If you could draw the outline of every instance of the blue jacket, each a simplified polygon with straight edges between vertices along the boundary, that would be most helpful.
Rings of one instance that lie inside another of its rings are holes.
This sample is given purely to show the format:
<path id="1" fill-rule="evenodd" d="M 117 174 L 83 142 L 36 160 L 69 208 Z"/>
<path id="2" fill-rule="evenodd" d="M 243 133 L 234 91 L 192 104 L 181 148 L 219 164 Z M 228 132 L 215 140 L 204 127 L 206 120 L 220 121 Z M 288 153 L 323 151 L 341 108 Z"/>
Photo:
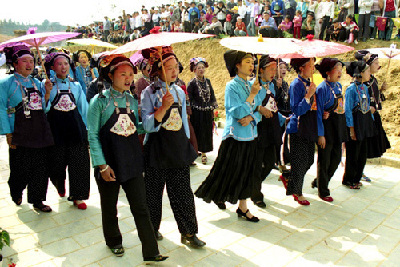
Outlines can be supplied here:
<path id="1" fill-rule="evenodd" d="M 307 87 L 310 85 L 310 81 L 305 79 L 299 75 L 290 85 L 289 93 L 290 97 L 290 103 L 291 109 L 293 113 L 287 126 L 286 132 L 289 134 L 293 133 L 297 133 L 298 129 L 298 118 L 302 115 L 306 114 L 311 108 L 311 105 L 306 102 L 305 98 L 306 92 L 306 88 L 304 84 L 305 82 Z"/>
<path id="2" fill-rule="evenodd" d="M 317 118 L 318 132 L 318 136 L 324 136 L 324 127 L 322 119 L 323 117 L 323 113 L 324 111 L 329 109 L 334 103 L 334 96 L 332 92 L 332 90 L 333 90 L 335 94 L 341 94 L 342 92 L 342 85 L 338 82 L 335 83 L 329 82 L 325 80 L 320 84 L 318 86 L 316 90 L 317 106 Z"/>
<path id="3" fill-rule="evenodd" d="M 222 139 L 224 140 L 227 138 L 232 137 L 236 140 L 241 141 L 252 141 L 258 136 L 257 129 L 257 123 L 261 121 L 261 114 L 255 110 L 262 102 L 266 95 L 266 90 L 260 90 L 251 104 L 246 101 L 250 93 L 253 82 L 246 81 L 238 76 L 227 83 L 225 93 L 226 124 L 223 133 Z M 248 125 L 244 127 L 237 121 L 249 115 L 250 115 L 254 120 Z"/>
<path id="4" fill-rule="evenodd" d="M 361 84 L 358 82 L 352 82 L 347 88 L 345 94 L 345 109 L 346 123 L 348 127 L 354 127 L 353 115 L 352 112 L 355 107 L 360 103 L 360 98 L 362 99 L 366 99 L 367 102 L 368 100 L 368 105 L 364 105 L 368 111 L 370 107 L 370 98 L 367 87 L 365 84 Z M 374 118 L 373 114 L 371 113 L 372 118 Z M 364 94 L 366 98 L 363 98 L 363 94 Z"/>
<path id="5" fill-rule="evenodd" d="M 276 15 L 276 12 L 278 12 L 282 15 L 283 15 L 284 9 L 284 2 L 281 0 L 275 0 L 277 1 L 273 1 L 271 5 L 271 11 L 272 15 Z M 279 6 L 279 10 L 275 11 L 274 9 L 276 5 Z"/>

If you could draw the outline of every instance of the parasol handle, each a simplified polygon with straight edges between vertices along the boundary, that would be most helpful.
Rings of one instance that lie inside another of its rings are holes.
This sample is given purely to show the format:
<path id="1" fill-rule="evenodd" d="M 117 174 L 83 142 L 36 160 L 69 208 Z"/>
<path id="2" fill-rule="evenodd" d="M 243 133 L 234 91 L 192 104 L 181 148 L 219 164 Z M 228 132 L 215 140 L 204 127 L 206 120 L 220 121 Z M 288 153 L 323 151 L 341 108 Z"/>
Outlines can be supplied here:
<path id="1" fill-rule="evenodd" d="M 162 49 L 160 46 L 158 50 L 159 52 L 160 60 L 161 64 L 162 72 L 166 80 L 166 75 L 164 67 L 162 60 Z M 165 81 L 166 85 L 166 88 L 167 92 L 170 92 L 169 88 L 168 83 L 169 82 Z"/>
<path id="2" fill-rule="evenodd" d="M 46 69 L 44 65 L 44 62 L 42 58 L 41 53 L 39 49 L 39 45 L 36 41 L 35 44 L 35 45 L 38 55 L 38 57 L 41 63 L 42 68 L 45 74 L 46 80 L 49 80 L 49 77 L 47 75 Z"/>
<path id="3" fill-rule="evenodd" d="M 278 71 L 278 80 L 280 77 L 280 63 L 278 59 L 278 67 L 277 65 Z"/>
<path id="4" fill-rule="evenodd" d="M 314 64 L 314 60 L 312 57 L 310 61 L 311 61 L 311 83 L 315 82 L 314 81 L 313 75 L 314 73 L 314 66 L 315 68 Z"/>
<path id="5" fill-rule="evenodd" d="M 388 79 L 390 75 L 389 76 L 389 71 L 391 60 L 390 56 L 388 60 L 387 73 L 386 71 L 387 81 Z"/>
<path id="6" fill-rule="evenodd" d="M 259 54 L 258 54 L 257 55 L 258 63 L 257 61 L 258 65 L 257 63 L 256 76 L 256 80 L 258 80 L 258 76 L 259 72 L 260 64 L 261 55 Z"/>

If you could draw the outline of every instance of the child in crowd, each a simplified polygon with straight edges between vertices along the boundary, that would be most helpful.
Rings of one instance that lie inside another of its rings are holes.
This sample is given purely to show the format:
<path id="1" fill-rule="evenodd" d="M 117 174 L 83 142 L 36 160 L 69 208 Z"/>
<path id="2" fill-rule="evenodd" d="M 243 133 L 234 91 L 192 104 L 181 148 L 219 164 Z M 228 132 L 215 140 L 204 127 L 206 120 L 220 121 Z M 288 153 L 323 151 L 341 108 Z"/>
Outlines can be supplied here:
<path id="1" fill-rule="evenodd" d="M 288 15 L 286 15 L 284 21 L 282 21 L 280 25 L 278 27 L 278 36 L 283 37 L 287 37 L 288 33 L 289 35 L 293 24 L 291 20 L 290 22 L 290 16 Z"/>
<path id="2" fill-rule="evenodd" d="M 359 29 L 357 25 L 354 21 L 353 17 L 351 14 L 347 15 L 347 16 L 345 21 L 341 23 L 341 25 L 345 30 L 345 38 L 346 42 L 351 43 L 354 41 L 355 44 L 358 44 L 358 39 L 357 41 L 358 35 L 358 33 Z"/>
<path id="3" fill-rule="evenodd" d="M 293 32 L 294 36 L 292 37 L 296 38 L 301 39 L 301 35 L 302 19 L 302 14 L 301 10 L 297 10 L 296 12 L 296 16 L 293 18 L 293 22 L 294 30 Z"/>
<path id="4" fill-rule="evenodd" d="M 236 26 L 234 31 L 234 35 L 237 36 L 246 36 L 247 34 L 247 30 L 245 24 L 242 20 L 242 17 L 238 17 L 237 19 Z"/>

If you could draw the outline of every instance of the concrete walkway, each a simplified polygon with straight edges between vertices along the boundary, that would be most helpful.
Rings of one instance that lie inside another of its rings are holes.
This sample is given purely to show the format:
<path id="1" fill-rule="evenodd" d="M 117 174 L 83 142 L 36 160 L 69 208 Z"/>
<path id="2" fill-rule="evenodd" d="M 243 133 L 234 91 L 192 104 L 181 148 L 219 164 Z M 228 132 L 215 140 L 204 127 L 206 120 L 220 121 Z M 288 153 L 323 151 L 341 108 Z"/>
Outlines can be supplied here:
<path id="1" fill-rule="evenodd" d="M 263 192 L 266 197 L 267 208 L 261 209 L 249 203 L 250 210 L 261 219 L 259 223 L 253 223 L 237 218 L 235 211 L 237 207 L 229 204 L 227 210 L 221 211 L 213 204 L 208 204 L 196 198 L 196 209 L 199 222 L 199 237 L 208 243 L 204 249 L 192 249 L 180 244 L 180 236 L 167 199 L 164 195 L 163 219 L 160 230 L 165 239 L 159 242 L 161 253 L 170 256 L 168 260 L 157 265 L 166 266 L 362 266 L 400 266 L 400 169 L 382 166 L 367 165 L 365 172 L 373 181 L 369 183 L 365 182 L 361 190 L 350 190 L 340 184 L 344 168 L 340 166 L 330 184 L 331 194 L 335 200 L 332 204 L 319 200 L 316 189 L 311 189 L 310 184 L 316 173 L 315 163 L 306 176 L 304 187 L 304 193 L 311 203 L 308 207 L 301 206 L 290 197 L 285 196 L 284 188 L 278 180 L 279 172 L 273 171 L 263 184 Z M 3 267 L 13 261 L 19 266 L 134 266 L 142 264 L 141 247 L 125 195 L 121 192 L 119 200 L 119 221 L 126 253 L 124 257 L 116 259 L 107 248 L 102 235 L 99 197 L 95 181 L 91 180 L 91 194 L 86 211 L 78 210 L 64 198 L 60 198 L 53 186 L 49 185 L 47 203 L 54 209 L 51 214 L 36 213 L 26 201 L 26 192 L 21 206 L 17 207 L 11 200 L 7 182 L 9 174 L 8 163 L 8 149 L 3 136 L 0 140 L 0 227 L 9 231 L 12 239 L 12 245 L 3 249 Z M 217 154 L 216 150 L 209 155 L 209 165 L 202 165 L 199 158 L 197 167 L 192 167 L 191 172 L 193 191 L 205 179 Z M 219 147 L 219 136 L 216 136 L 215 148 Z"/>

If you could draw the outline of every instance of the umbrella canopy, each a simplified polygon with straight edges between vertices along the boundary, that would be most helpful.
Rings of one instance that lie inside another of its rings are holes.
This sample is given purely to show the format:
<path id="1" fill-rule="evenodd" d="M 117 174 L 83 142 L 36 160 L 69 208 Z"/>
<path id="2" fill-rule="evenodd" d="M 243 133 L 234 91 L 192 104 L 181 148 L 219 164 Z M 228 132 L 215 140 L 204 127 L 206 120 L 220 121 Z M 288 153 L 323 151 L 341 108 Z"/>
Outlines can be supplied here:
<path id="1" fill-rule="evenodd" d="M 283 51 L 275 56 L 272 52 L 270 55 L 271 57 L 282 58 L 301 58 L 324 57 L 339 54 L 345 53 L 354 50 L 354 48 L 350 46 L 344 45 L 334 42 L 330 42 L 314 39 L 310 37 L 304 41 L 302 41 L 295 39 L 289 40 L 293 43 L 291 44 L 296 47 L 296 52 L 292 53 L 288 52 L 286 53 Z M 288 38 L 282 38 L 285 39 L 290 39 Z"/>
<path id="2" fill-rule="evenodd" d="M 114 49 L 118 47 L 118 46 L 105 42 L 92 38 L 82 38 L 80 39 L 72 39 L 67 41 L 67 43 L 72 43 L 81 45 L 86 46 L 92 46 L 101 47 L 110 48 Z"/>
<path id="3" fill-rule="evenodd" d="M 215 36 L 211 34 L 200 34 L 177 32 L 162 32 L 160 33 L 152 33 L 140 38 L 134 40 L 116 49 L 111 52 L 113 54 L 122 54 L 127 53 L 133 51 L 141 50 L 153 47 L 168 46 L 172 45 L 174 43 L 184 42 L 197 39 L 203 38 L 207 38 Z"/>
<path id="4" fill-rule="evenodd" d="M 379 59 L 380 58 L 387 59 L 400 59 L 400 49 L 398 49 L 385 47 L 383 48 L 377 48 L 365 49 L 368 51 L 372 54 L 378 54 Z"/>
<path id="5" fill-rule="evenodd" d="M 61 41 L 66 39 L 75 37 L 79 35 L 80 33 L 55 32 L 45 32 L 43 33 L 37 33 L 24 35 L 16 38 L 14 38 L 0 44 L 0 51 L 4 49 L 4 47 L 9 46 L 17 45 L 22 43 L 27 45 L 29 46 L 33 46 L 37 47 L 40 45 L 48 44 L 49 43 Z"/>
<path id="6" fill-rule="evenodd" d="M 291 54 L 298 53 L 300 48 L 295 45 L 296 39 L 290 38 L 271 38 L 249 37 L 233 37 L 229 38 L 223 38 L 220 42 L 221 45 L 233 50 L 237 50 L 242 51 L 247 53 L 258 54 L 272 54 L 276 55 L 285 54 Z"/>

